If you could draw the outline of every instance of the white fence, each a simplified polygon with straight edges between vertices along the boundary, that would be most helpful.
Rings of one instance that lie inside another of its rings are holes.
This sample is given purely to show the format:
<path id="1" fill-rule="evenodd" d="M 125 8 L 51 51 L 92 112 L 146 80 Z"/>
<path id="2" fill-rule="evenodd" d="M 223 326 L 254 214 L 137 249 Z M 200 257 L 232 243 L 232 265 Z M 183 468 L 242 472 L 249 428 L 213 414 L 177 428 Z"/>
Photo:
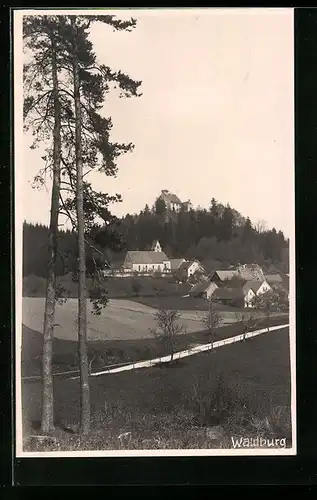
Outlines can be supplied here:
<path id="1" fill-rule="evenodd" d="M 173 360 L 175 360 L 190 356 L 198 353 L 214 349 L 222 346 L 241 341 L 244 339 L 250 338 L 268 332 L 268 328 L 265 328 L 232 337 L 215 342 L 196 346 L 190 349 L 181 351 L 173 354 Z M 146 368 L 171 361 L 171 354 L 166 356 L 160 357 L 149 360 L 137 362 L 116 368 L 111 368 L 101 371 L 93 373 L 89 376 L 101 376 L 101 375 L 117 373 L 142 368 Z M 285 324 L 283 325 L 273 326 L 269 328 L 269 332 L 286 328 L 290 325 L 289 324 Z M 76 379 L 80 377 L 70 377 Z"/>

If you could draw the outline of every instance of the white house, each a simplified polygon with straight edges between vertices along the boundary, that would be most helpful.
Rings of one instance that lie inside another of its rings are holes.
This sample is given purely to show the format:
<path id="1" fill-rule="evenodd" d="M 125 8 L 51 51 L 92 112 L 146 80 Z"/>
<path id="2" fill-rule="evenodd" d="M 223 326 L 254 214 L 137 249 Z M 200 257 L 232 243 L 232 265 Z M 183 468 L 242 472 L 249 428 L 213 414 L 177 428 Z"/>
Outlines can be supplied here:
<path id="1" fill-rule="evenodd" d="M 124 272 L 128 273 L 132 272 L 148 274 L 146 273 L 158 272 L 167 273 L 171 272 L 171 263 L 167 256 L 161 249 L 161 247 L 158 241 L 155 241 L 152 248 L 156 249 L 149 251 L 128 251 L 123 264 L 123 268 Z"/>
<path id="2" fill-rule="evenodd" d="M 195 260 L 193 261 L 186 261 L 182 263 L 178 269 L 180 273 L 180 274 L 187 278 L 188 278 L 198 272 L 204 273 L 205 271 L 204 267 L 202 265 L 199 261 Z"/>
<path id="3" fill-rule="evenodd" d="M 271 290 L 271 286 L 265 281 L 261 282 L 257 281 L 248 281 L 244 284 L 243 288 L 246 292 L 250 289 L 252 289 L 255 294 L 255 295 L 259 296 Z"/>
<path id="4" fill-rule="evenodd" d="M 253 307 L 253 300 L 256 295 L 256 294 L 252 288 L 251 288 L 246 291 L 245 290 L 244 299 L 244 307 Z"/>

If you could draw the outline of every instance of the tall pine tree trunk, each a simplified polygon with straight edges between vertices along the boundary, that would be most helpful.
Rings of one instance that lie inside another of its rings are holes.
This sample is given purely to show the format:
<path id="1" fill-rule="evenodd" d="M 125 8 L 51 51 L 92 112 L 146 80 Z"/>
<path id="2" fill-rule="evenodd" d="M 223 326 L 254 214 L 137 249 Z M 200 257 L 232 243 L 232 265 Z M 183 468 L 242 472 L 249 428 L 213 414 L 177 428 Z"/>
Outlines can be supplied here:
<path id="1" fill-rule="evenodd" d="M 56 279 L 57 234 L 58 230 L 59 200 L 60 190 L 61 139 L 60 133 L 61 123 L 59 95 L 56 56 L 56 47 L 54 37 L 52 33 L 52 70 L 54 113 L 53 152 L 53 180 L 51 200 L 50 225 L 49 230 L 49 242 L 48 240 L 50 258 L 48 265 L 48 271 L 44 319 L 43 340 L 42 383 L 42 418 L 41 427 L 43 433 L 50 433 L 54 428 L 54 412 L 53 389 L 52 362 L 55 313 Z"/>
<path id="2" fill-rule="evenodd" d="M 73 34 L 73 78 L 74 90 L 75 112 L 76 170 L 76 204 L 78 231 L 78 331 L 79 349 L 80 371 L 80 429 L 82 434 L 87 434 L 90 429 L 90 400 L 89 377 L 89 367 L 87 351 L 87 322 L 86 285 L 85 246 L 84 211 L 83 200 L 83 171 L 81 125 L 81 114 L 80 91 L 77 39 L 76 21 L 72 18 Z"/>

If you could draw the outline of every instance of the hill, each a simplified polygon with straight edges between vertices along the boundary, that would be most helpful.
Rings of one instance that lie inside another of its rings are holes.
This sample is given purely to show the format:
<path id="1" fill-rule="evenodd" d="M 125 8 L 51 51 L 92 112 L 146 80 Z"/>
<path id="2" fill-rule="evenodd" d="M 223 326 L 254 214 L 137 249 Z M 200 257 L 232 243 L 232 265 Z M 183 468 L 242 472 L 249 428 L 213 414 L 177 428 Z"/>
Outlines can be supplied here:
<path id="1" fill-rule="evenodd" d="M 275 229 L 263 230 L 254 226 L 249 218 L 245 218 L 229 205 L 225 206 L 212 199 L 209 209 L 193 208 L 186 210 L 182 208 L 169 217 L 155 204 L 151 210 L 147 205 L 139 214 L 128 214 L 120 219 L 115 219 L 110 229 L 108 225 L 100 228 L 91 235 L 97 248 L 104 253 L 105 261 L 114 263 L 121 259 L 127 250 L 149 250 L 154 240 L 158 239 L 169 258 L 183 257 L 216 263 L 220 269 L 241 264 L 257 263 L 267 272 L 289 272 L 289 243 L 282 232 Z M 48 257 L 47 246 L 48 228 L 42 225 L 34 225 L 25 222 L 23 230 L 23 276 L 33 275 L 46 277 L 46 273 Z M 59 231 L 59 254 L 57 276 L 76 271 L 76 233 L 72 231 Z"/>

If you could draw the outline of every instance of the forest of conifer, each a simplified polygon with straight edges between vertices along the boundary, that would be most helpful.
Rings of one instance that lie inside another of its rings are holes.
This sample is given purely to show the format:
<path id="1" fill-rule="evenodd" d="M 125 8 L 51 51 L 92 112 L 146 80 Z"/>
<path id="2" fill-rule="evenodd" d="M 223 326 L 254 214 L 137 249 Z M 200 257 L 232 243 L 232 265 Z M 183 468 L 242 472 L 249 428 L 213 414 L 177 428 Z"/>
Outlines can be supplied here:
<path id="1" fill-rule="evenodd" d="M 108 262 L 114 266 L 120 261 L 127 250 L 148 250 L 155 239 L 158 239 L 169 258 L 184 257 L 190 259 L 198 259 L 204 262 L 207 268 L 223 268 L 240 264 L 256 263 L 262 266 L 266 271 L 289 272 L 289 242 L 282 232 L 273 228 L 269 230 L 253 226 L 249 217 L 245 218 L 238 212 L 228 205 L 224 205 L 212 199 L 209 209 L 197 208 L 186 211 L 181 211 L 167 220 L 158 203 L 154 204 L 152 208 L 147 205 L 137 214 L 127 214 L 123 217 L 115 220 L 115 231 L 119 241 L 114 249 L 104 245 L 101 240 L 98 248 L 102 250 Z M 34 275 L 46 277 L 48 256 L 47 244 L 48 228 L 40 224 L 33 224 L 25 222 L 23 233 L 23 276 Z M 59 235 L 59 251 L 57 269 L 57 275 L 61 275 L 76 271 L 76 234 L 70 230 L 60 230 Z"/>

